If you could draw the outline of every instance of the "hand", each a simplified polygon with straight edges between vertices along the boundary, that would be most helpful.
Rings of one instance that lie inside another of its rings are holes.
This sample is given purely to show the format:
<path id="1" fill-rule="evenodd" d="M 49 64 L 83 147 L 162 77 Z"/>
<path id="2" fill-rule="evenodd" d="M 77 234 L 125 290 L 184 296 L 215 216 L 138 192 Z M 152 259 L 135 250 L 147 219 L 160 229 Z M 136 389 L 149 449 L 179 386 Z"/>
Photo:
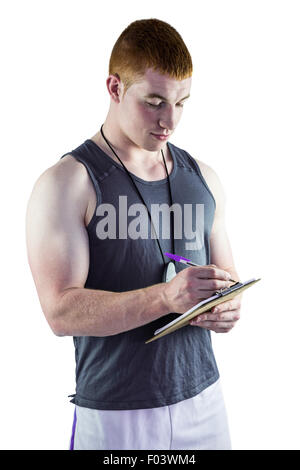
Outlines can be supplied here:
<path id="1" fill-rule="evenodd" d="M 216 291 L 230 286 L 230 274 L 222 269 L 214 265 L 203 265 L 205 266 L 189 267 L 181 271 L 170 281 L 165 284 L 164 292 L 165 302 L 170 312 L 184 313 L 202 300 L 213 295 Z"/>
<path id="2" fill-rule="evenodd" d="M 211 311 L 205 312 L 195 317 L 190 321 L 190 325 L 200 326 L 201 327 L 213 331 L 217 333 L 226 333 L 230 331 L 236 324 L 240 317 L 241 301 L 241 295 L 230 300 L 219 304 L 212 308 Z"/>

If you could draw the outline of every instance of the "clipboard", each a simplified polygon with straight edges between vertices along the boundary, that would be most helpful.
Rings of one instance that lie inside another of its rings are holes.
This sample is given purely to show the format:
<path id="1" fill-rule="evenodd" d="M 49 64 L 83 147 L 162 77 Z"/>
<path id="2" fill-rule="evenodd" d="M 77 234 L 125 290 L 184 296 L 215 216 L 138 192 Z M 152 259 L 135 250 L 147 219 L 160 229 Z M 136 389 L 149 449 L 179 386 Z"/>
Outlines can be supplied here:
<path id="1" fill-rule="evenodd" d="M 235 283 L 233 286 L 217 291 L 214 295 L 208 298 L 203 300 L 190 309 L 186 312 L 175 319 L 154 332 L 154 336 L 144 343 L 147 344 L 172 332 L 176 330 L 189 324 L 190 321 L 196 316 L 205 312 L 209 310 L 214 306 L 231 299 L 238 295 L 262 279 L 259 278 L 257 279 L 254 278 L 249 280 L 242 283 L 240 282 Z"/>

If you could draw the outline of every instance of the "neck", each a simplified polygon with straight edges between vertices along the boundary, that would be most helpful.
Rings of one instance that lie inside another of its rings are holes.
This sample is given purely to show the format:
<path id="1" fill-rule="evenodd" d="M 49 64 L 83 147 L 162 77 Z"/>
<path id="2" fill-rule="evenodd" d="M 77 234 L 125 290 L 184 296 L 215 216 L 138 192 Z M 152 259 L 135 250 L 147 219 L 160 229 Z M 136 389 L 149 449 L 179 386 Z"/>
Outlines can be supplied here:
<path id="1" fill-rule="evenodd" d="M 102 129 L 105 139 L 104 139 L 100 130 L 98 132 L 93 138 L 100 147 L 113 158 L 115 159 L 114 151 L 122 161 L 126 164 L 141 165 L 145 168 L 150 167 L 157 164 L 161 164 L 162 160 L 162 155 L 161 148 L 163 151 L 166 160 L 167 148 L 167 144 L 164 143 L 158 147 L 155 143 L 152 145 L 157 147 L 153 150 L 149 150 L 138 146 L 123 133 L 121 129 L 116 126 L 110 126 L 109 120 L 107 118 L 103 125 Z M 110 147 L 114 150 L 113 152 Z"/>

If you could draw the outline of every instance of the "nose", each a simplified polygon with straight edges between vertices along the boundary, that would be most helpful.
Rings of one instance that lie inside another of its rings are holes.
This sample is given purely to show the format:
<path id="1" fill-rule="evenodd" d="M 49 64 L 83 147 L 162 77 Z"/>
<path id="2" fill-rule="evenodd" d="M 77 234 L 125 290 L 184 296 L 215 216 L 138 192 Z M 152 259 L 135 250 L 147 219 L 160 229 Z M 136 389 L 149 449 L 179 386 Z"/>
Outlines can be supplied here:
<path id="1" fill-rule="evenodd" d="M 162 113 L 159 118 L 159 125 L 161 128 L 166 129 L 170 132 L 171 132 L 175 129 L 176 123 L 175 110 L 171 109 L 165 109 Z"/>

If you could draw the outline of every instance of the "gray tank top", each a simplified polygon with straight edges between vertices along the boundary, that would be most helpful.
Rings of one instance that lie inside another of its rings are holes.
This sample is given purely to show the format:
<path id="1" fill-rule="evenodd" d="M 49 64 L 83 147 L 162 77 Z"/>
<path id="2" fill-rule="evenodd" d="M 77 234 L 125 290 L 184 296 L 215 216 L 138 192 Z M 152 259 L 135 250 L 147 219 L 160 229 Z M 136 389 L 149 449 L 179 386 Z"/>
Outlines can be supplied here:
<path id="1" fill-rule="evenodd" d="M 195 396 L 219 378 L 219 374 L 212 347 L 210 331 L 199 327 L 189 325 L 148 344 L 144 342 L 153 336 L 154 331 L 177 317 L 179 313 L 171 313 L 143 326 L 111 336 L 101 337 L 86 336 L 74 337 L 76 369 L 76 391 L 71 402 L 83 407 L 112 410 L 150 408 L 170 405 Z M 121 292 L 138 289 L 162 282 L 164 263 L 156 240 L 151 237 L 151 227 L 149 222 L 148 237 L 124 237 L 124 214 L 119 214 L 120 196 L 126 197 L 127 207 L 142 202 L 124 168 L 105 153 L 92 140 L 87 139 L 82 145 L 62 156 L 71 155 L 85 166 L 94 186 L 97 199 L 97 207 L 86 229 L 89 240 L 90 262 L 85 288 Z M 174 165 L 170 176 L 173 204 L 178 204 L 182 209 L 182 230 L 175 240 L 175 253 L 190 259 L 200 265 L 210 264 L 209 238 L 215 210 L 215 200 L 204 179 L 197 163 L 186 151 L 168 142 Z M 156 181 L 146 181 L 131 174 L 149 210 L 153 204 L 171 206 L 167 178 Z M 115 209 L 116 238 L 99 238 L 107 212 L 100 213 L 97 209 L 104 204 L 111 204 Z M 184 232 L 184 208 L 188 208 L 192 223 L 192 230 L 201 232 L 200 249 L 190 249 L 191 235 Z M 156 226 L 162 252 L 172 252 L 172 240 L 163 234 L 161 224 Z M 204 223 L 197 226 L 197 204 L 204 209 Z M 176 263 L 176 272 L 187 268 L 182 263 Z M 128 226 L 137 216 L 127 215 Z M 123 227 L 119 227 L 119 215 L 123 217 Z"/>

